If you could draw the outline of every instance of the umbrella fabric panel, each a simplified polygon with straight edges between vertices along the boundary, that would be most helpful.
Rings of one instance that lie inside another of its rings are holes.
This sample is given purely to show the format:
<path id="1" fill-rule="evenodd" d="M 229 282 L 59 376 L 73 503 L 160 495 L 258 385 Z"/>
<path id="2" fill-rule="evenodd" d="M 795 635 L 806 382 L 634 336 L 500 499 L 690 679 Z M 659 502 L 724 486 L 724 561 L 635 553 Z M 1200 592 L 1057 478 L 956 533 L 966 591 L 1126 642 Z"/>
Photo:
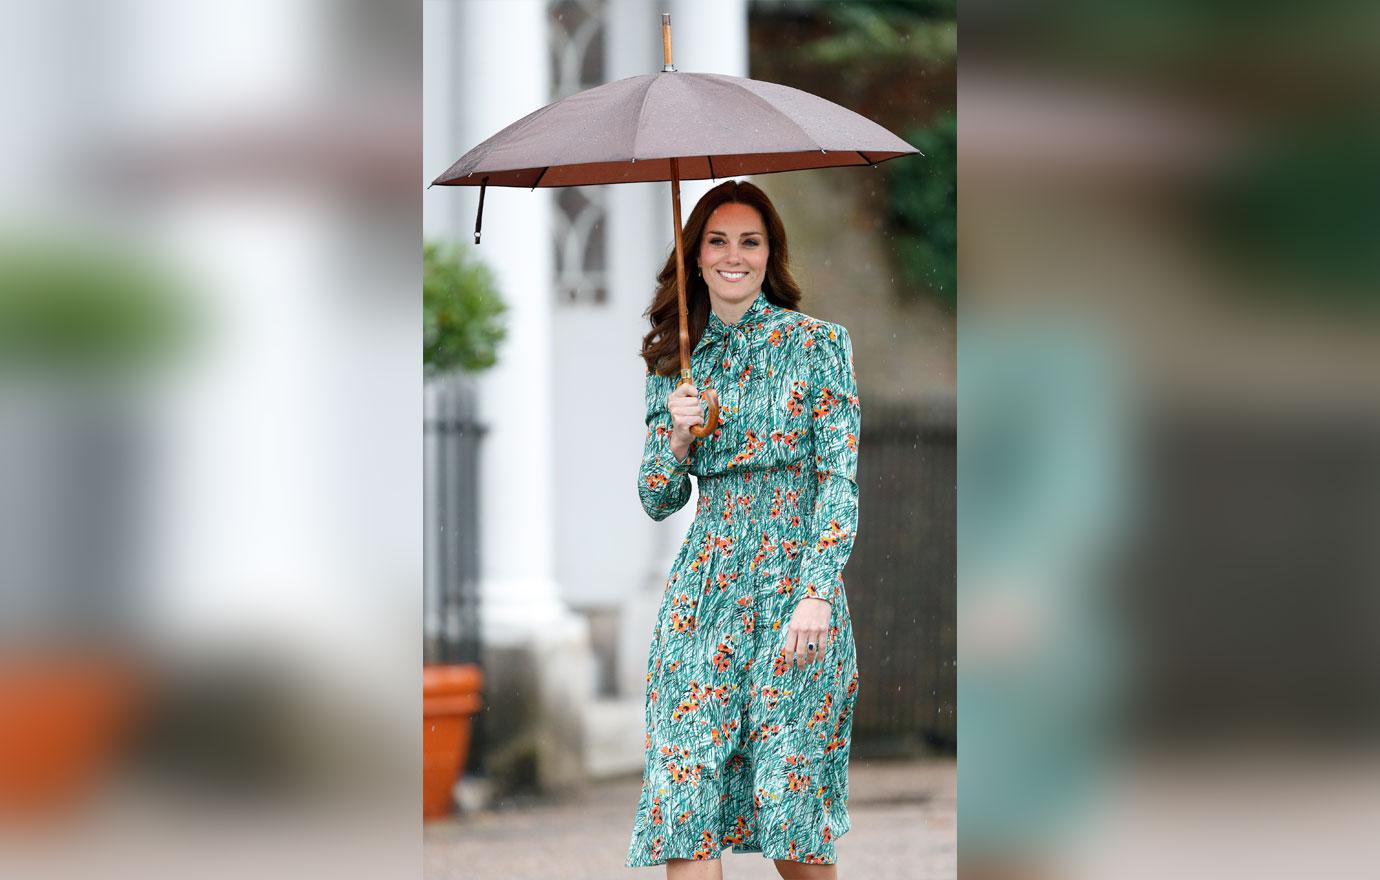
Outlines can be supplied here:
<path id="1" fill-rule="evenodd" d="M 470 150 L 434 181 L 438 184 L 459 185 L 460 179 L 479 173 L 525 169 L 542 169 L 551 165 L 591 163 L 631 159 L 639 115 L 645 93 L 652 83 L 650 75 L 621 80 L 581 92 L 532 112 Z M 530 182 L 505 183 L 489 180 L 490 185 L 534 185 Z"/>
<path id="2" fill-rule="evenodd" d="M 709 74 L 663 74 L 648 92 L 634 155 L 639 159 L 687 155 L 718 155 L 831 150 L 895 151 L 914 152 L 914 148 L 874 122 L 822 98 L 794 88 L 737 77 Z"/>

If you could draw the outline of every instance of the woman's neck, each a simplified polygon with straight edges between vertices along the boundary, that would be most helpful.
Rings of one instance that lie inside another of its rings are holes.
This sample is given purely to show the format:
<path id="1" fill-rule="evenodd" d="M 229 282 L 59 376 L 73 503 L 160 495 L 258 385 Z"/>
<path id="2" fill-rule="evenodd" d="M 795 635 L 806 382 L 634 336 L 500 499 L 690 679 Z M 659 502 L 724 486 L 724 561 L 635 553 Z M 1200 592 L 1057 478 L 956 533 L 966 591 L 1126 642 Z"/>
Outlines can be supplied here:
<path id="1" fill-rule="evenodd" d="M 711 310 L 726 324 L 735 325 L 751 307 L 761 293 L 759 291 L 739 304 L 731 305 L 717 302 L 711 297 Z"/>

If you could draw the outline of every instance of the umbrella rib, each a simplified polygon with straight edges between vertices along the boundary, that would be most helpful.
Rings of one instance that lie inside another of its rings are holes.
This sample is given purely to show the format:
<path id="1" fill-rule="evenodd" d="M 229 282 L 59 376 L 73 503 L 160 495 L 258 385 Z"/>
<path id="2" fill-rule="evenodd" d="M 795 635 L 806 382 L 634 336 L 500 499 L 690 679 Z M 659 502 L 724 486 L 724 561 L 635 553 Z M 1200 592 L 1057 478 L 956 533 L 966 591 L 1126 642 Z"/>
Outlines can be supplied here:
<path id="1" fill-rule="evenodd" d="M 711 176 L 711 178 L 716 184 L 717 180 L 713 167 L 713 157 L 708 155 L 706 157 L 708 164 L 709 169 Z"/>
<path id="2" fill-rule="evenodd" d="M 642 122 L 648 106 L 648 94 L 656 81 L 656 75 L 649 77 L 641 95 L 638 114 L 633 133 L 632 156 L 632 161 L 635 162 L 639 153 L 638 144 L 642 129 Z"/>
<path id="3" fill-rule="evenodd" d="M 540 183 L 550 169 L 551 166 L 546 166 L 536 180 L 532 186 L 530 191 L 534 191 Z"/>

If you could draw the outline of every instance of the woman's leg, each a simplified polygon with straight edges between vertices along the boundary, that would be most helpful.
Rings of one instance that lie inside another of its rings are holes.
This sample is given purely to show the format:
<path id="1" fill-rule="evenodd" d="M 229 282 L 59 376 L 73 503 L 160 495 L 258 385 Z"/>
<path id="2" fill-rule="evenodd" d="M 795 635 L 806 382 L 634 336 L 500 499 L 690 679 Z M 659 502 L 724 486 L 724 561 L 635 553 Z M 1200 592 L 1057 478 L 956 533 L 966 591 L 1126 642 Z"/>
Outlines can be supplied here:
<path id="1" fill-rule="evenodd" d="M 833 864 L 826 865 L 820 864 L 810 864 L 786 860 L 776 859 L 774 862 L 779 875 L 786 880 L 837 880 L 837 866 Z"/>
<path id="2" fill-rule="evenodd" d="M 677 858 L 673 858 L 666 861 L 667 880 L 723 880 L 721 858 L 700 860 Z"/>

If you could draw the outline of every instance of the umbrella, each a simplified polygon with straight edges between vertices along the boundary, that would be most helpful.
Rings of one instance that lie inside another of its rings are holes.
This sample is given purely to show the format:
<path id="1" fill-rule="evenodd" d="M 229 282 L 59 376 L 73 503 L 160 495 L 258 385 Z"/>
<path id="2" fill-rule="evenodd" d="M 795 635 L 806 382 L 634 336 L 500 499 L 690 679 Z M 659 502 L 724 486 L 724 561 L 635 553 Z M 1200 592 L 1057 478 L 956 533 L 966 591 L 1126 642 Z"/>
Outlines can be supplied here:
<path id="1" fill-rule="evenodd" d="M 488 185 L 531 188 L 660 181 L 671 182 L 679 306 L 681 385 L 691 380 L 679 181 L 852 165 L 875 166 L 880 162 L 919 151 L 873 121 L 815 95 L 777 84 L 724 75 L 679 72 L 672 64 L 670 15 L 662 14 L 663 62 L 662 72 L 626 78 L 574 94 L 528 114 L 470 150 L 434 181 L 432 185 L 481 186 L 474 240 L 479 243 L 485 189 Z M 691 429 L 695 437 L 708 436 L 718 425 L 717 395 L 707 388 L 703 394 L 708 410 L 704 424 Z"/>

